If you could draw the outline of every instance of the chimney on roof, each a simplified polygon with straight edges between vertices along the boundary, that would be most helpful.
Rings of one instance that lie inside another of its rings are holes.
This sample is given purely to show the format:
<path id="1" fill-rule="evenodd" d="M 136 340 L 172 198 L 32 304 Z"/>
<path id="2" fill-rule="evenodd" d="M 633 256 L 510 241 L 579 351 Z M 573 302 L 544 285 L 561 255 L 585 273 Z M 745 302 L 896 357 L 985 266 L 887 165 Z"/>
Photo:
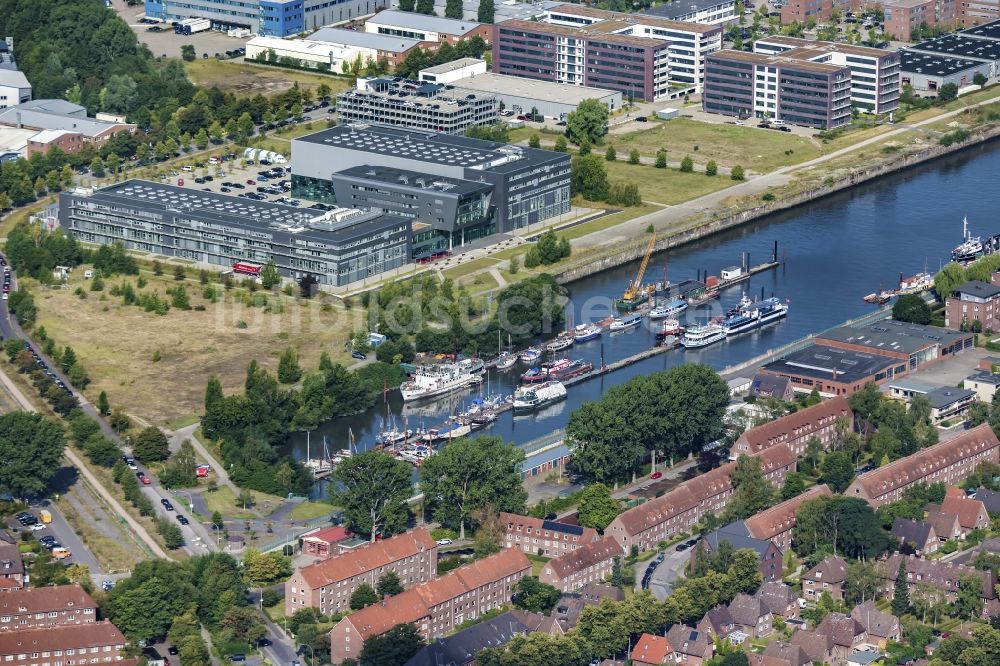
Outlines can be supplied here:
<path id="1" fill-rule="evenodd" d="M 17 110 L 16 115 L 16 120 L 17 128 L 20 129 L 22 128 L 22 119 L 21 112 Z"/>

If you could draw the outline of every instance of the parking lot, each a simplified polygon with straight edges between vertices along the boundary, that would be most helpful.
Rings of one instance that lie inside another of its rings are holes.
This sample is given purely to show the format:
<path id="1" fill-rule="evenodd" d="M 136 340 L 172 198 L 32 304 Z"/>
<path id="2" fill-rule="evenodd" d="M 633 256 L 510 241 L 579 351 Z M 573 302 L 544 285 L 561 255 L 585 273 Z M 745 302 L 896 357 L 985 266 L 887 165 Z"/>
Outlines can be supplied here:
<path id="1" fill-rule="evenodd" d="M 70 553 L 62 560 L 66 563 L 87 565 L 91 573 L 101 574 L 102 570 L 99 563 L 72 528 L 55 505 L 47 500 L 44 500 L 37 506 L 10 518 L 7 523 L 11 530 L 17 532 L 30 531 L 41 544 L 55 555 L 57 548 L 64 548 Z M 51 522 L 47 523 L 42 521 L 43 510 L 51 516 Z"/>
<path id="2" fill-rule="evenodd" d="M 691 548 L 687 544 L 691 540 L 669 547 L 664 554 L 664 560 L 659 563 L 646 579 L 645 575 L 649 563 L 637 563 L 636 568 L 637 586 L 641 586 L 644 579 L 646 580 L 646 586 L 657 600 L 663 601 L 670 595 L 674 581 L 681 577 L 684 573 L 691 556 Z"/>
<path id="3" fill-rule="evenodd" d="M 139 22 L 145 14 L 143 5 L 129 7 L 124 0 L 112 0 L 113 9 L 126 21 L 136 34 L 139 41 L 147 46 L 155 56 L 163 55 L 177 57 L 181 55 L 181 47 L 186 44 L 194 45 L 198 59 L 205 54 L 212 58 L 217 53 L 244 47 L 249 38 L 235 38 L 221 32 L 210 30 L 193 35 L 184 36 L 175 34 L 170 24 L 158 24 L 164 29 L 158 32 L 149 30 L 151 25 Z"/>

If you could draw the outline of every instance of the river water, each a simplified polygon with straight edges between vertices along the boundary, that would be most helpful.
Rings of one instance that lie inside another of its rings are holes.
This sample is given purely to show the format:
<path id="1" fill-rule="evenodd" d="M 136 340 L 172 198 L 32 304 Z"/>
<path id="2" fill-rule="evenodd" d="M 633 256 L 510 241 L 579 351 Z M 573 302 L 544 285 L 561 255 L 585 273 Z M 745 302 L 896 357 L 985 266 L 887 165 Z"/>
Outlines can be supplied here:
<path id="1" fill-rule="evenodd" d="M 844 192 L 651 257 L 645 281 L 661 280 L 665 271 L 671 282 L 694 279 L 700 270 L 718 276 L 720 268 L 740 264 L 742 252 L 748 252 L 751 265 L 769 260 L 774 240 L 778 242 L 780 267 L 723 292 L 720 299 L 703 308 L 686 312 L 682 324 L 720 314 L 740 300 L 742 290 L 759 298 L 762 293 L 790 300 L 790 316 L 775 325 L 719 343 L 700 351 L 673 350 L 569 388 L 568 399 L 528 417 L 505 412 L 492 427 L 480 433 L 498 435 L 519 445 L 565 427 L 571 412 L 586 401 L 597 399 L 607 388 L 639 375 L 669 368 L 684 362 L 704 362 L 719 370 L 872 310 L 861 298 L 883 285 L 895 289 L 900 272 L 910 275 L 925 269 L 935 273 L 961 239 L 963 216 L 967 216 L 972 234 L 990 235 L 1000 233 L 997 211 L 1000 198 L 1000 142 L 993 142 Z M 324 436 L 332 450 L 346 447 L 350 428 L 359 450 L 371 446 L 382 421 L 389 415 L 400 423 L 405 415 L 410 428 L 439 426 L 449 413 L 449 401 L 404 406 L 398 391 L 391 391 L 387 400 L 364 414 L 328 422 L 310 435 L 312 457 L 320 455 Z M 571 302 L 568 308 L 574 323 L 598 320 L 610 314 L 611 298 L 619 295 L 638 270 L 638 261 L 568 284 Z M 647 325 L 626 333 L 604 334 L 600 339 L 572 347 L 565 354 L 570 358 L 583 358 L 599 366 L 602 355 L 606 364 L 652 347 L 656 337 Z M 506 372 L 489 371 L 489 391 L 508 396 L 516 387 L 518 375 L 527 368 L 520 364 Z M 296 433 L 288 446 L 296 458 L 307 457 L 306 433 Z M 471 392 L 455 399 L 456 409 L 473 397 Z"/>

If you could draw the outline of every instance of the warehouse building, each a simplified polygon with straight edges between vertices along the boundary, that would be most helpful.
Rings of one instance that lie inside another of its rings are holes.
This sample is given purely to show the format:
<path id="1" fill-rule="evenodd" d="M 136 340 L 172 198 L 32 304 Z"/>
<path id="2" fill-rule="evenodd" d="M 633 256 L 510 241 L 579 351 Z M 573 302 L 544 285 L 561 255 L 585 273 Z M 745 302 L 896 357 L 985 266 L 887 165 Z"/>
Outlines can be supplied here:
<path id="1" fill-rule="evenodd" d="M 901 67 L 901 85 L 911 85 L 916 92 L 935 95 L 943 85 L 953 84 L 961 88 L 972 84 L 977 73 L 989 78 L 990 68 L 988 63 L 978 60 L 945 56 L 938 54 L 916 52 L 905 49 L 900 51 Z"/>
<path id="2" fill-rule="evenodd" d="M 256 35 L 283 37 L 294 35 L 328 25 L 344 22 L 374 13 L 382 5 L 376 0 L 246 0 L 242 2 L 233 2 L 229 0 L 145 0 L 145 16 L 169 22 L 180 21 L 190 18 L 205 18 L 211 20 L 213 29 L 222 30 L 237 28 L 246 28 Z"/>
<path id="3" fill-rule="evenodd" d="M 293 58 L 302 66 L 340 73 L 345 62 L 349 67 L 360 58 L 362 63 L 385 61 L 392 68 L 403 62 L 410 51 L 421 44 L 416 40 L 394 37 L 336 28 L 325 28 L 314 33 L 307 39 L 285 39 L 263 36 L 255 37 L 246 43 L 246 59 L 265 60 L 276 58 Z"/>
<path id="4" fill-rule="evenodd" d="M 235 264 L 261 266 L 273 259 L 282 275 L 295 279 L 314 278 L 320 285 L 339 286 L 383 273 L 410 262 L 411 220 L 398 215 L 339 208 L 325 213 L 140 180 L 130 180 L 100 189 L 79 189 L 59 194 L 59 225 L 82 241 L 97 244 L 120 242 L 128 249 L 190 260 L 230 270 Z"/>
<path id="5" fill-rule="evenodd" d="M 388 167 L 419 174 L 429 181 L 440 178 L 485 183 L 491 187 L 490 204 L 497 233 L 504 233 L 566 213 L 570 207 L 570 158 L 568 154 L 545 150 L 526 148 L 459 136 L 382 126 L 343 125 L 293 139 L 292 191 L 295 196 L 330 203 L 337 201 L 333 181 L 335 174 L 356 167 Z M 446 219 L 443 208 L 426 221 L 445 226 L 458 223 Z M 409 185 L 382 182 L 372 197 Z"/>
<path id="6" fill-rule="evenodd" d="M 376 123 L 452 134 L 461 133 L 470 127 L 496 124 L 499 118 L 500 105 L 497 97 L 487 92 L 472 93 L 441 84 L 384 78 L 357 78 L 356 87 L 338 95 L 337 110 L 342 123 Z"/>
<path id="7" fill-rule="evenodd" d="M 906 48 L 905 52 L 920 53 L 980 62 L 988 67 L 988 78 L 995 79 L 1000 73 L 1000 40 L 997 36 L 997 24 L 986 25 L 964 31 L 940 36 Z"/>
<path id="8" fill-rule="evenodd" d="M 493 72 L 505 75 L 614 90 L 633 99 L 652 101 L 683 95 L 685 91 L 701 92 L 706 56 L 722 47 L 722 30 L 721 26 L 668 20 L 660 18 L 600 10 L 582 5 L 561 5 L 543 12 L 538 21 L 510 20 L 494 25 L 493 48 Z"/>
<path id="9" fill-rule="evenodd" d="M 478 36 L 488 43 L 492 34 L 492 26 L 473 21 L 461 20 L 398 10 L 388 9 L 380 12 L 366 21 L 364 28 L 365 32 L 370 33 L 417 40 L 422 42 L 449 43 L 470 39 Z"/>

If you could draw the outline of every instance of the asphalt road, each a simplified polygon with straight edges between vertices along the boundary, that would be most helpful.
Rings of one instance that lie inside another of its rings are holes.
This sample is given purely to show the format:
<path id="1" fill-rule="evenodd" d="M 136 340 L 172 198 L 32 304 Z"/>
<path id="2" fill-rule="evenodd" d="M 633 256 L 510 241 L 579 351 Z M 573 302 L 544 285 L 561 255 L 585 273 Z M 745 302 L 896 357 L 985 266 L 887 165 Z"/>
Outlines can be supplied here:
<path id="1" fill-rule="evenodd" d="M 663 601 L 671 594 L 673 582 L 683 575 L 691 554 L 691 548 L 678 552 L 675 545 L 667 549 L 664 561 L 657 566 L 650 579 L 648 588 L 659 601 Z M 638 588 L 648 563 L 643 562 L 638 564 L 636 568 L 636 583 Z"/>
<path id="2" fill-rule="evenodd" d="M 95 557 L 73 530 L 55 504 L 46 500 L 41 507 L 28 509 L 41 523 L 40 509 L 47 509 L 52 515 L 52 522 L 46 525 L 44 529 L 33 532 L 30 527 L 22 527 L 18 521 L 12 517 L 7 521 L 7 525 L 14 531 L 20 532 L 29 531 L 37 538 L 51 536 L 57 539 L 63 547 L 68 548 L 73 556 L 65 561 L 71 564 L 86 564 L 92 573 L 102 574 L 103 570 Z"/>

